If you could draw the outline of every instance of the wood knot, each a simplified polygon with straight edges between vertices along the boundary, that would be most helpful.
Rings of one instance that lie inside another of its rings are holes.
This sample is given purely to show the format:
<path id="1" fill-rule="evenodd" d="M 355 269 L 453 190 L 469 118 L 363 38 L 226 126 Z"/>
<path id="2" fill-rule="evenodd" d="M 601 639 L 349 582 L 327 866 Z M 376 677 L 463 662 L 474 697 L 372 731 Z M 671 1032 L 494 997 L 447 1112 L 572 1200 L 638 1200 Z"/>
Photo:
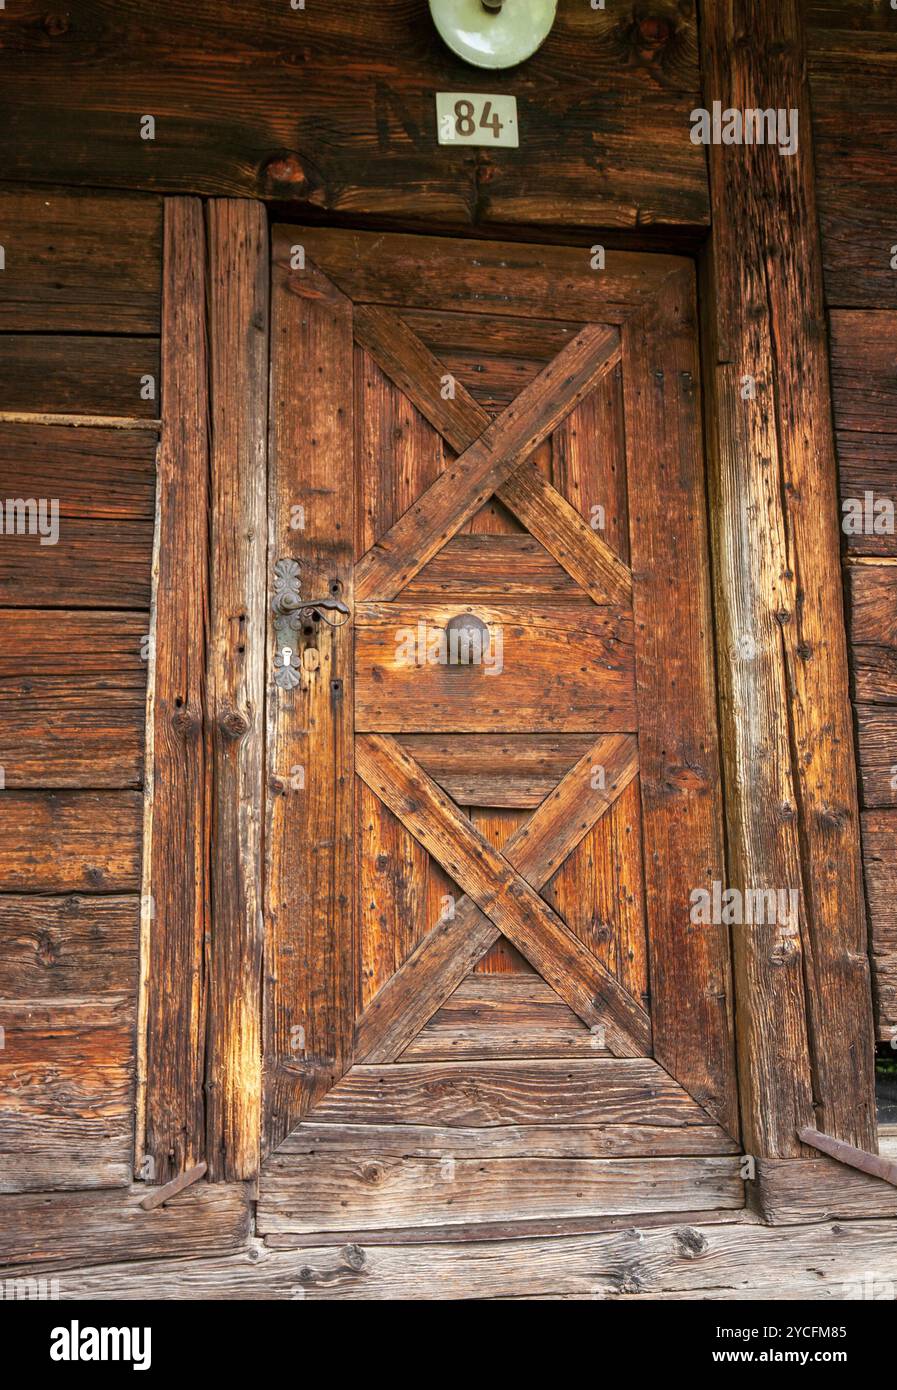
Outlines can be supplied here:
<path id="1" fill-rule="evenodd" d="M 266 192 L 279 189 L 281 192 L 286 186 L 292 194 L 307 192 L 310 186 L 306 171 L 297 155 L 291 152 L 271 158 L 262 165 L 261 176 Z"/>
<path id="2" fill-rule="evenodd" d="M 702 1254 L 708 1249 L 708 1241 L 700 1232 L 690 1227 L 679 1228 L 674 1233 L 674 1239 L 678 1248 L 678 1253 L 685 1258 L 693 1259 Z"/>
<path id="3" fill-rule="evenodd" d="M 175 702 L 175 707 L 171 720 L 172 728 L 178 737 L 185 740 L 199 733 L 201 726 L 201 720 L 194 710 L 185 704 L 179 697 Z"/>
<path id="4" fill-rule="evenodd" d="M 358 1244 L 350 1243 L 341 1248 L 340 1255 L 340 1259 L 345 1266 L 357 1272 L 362 1270 L 366 1263 L 366 1255 L 364 1251 Z"/>
<path id="5" fill-rule="evenodd" d="M 364 1182 L 370 1185 L 374 1186 L 382 1184 L 385 1175 L 382 1167 L 373 1163 L 369 1163 L 364 1165 L 361 1171 L 361 1176 Z"/>
<path id="6" fill-rule="evenodd" d="M 221 715 L 218 722 L 220 730 L 225 737 L 234 740 L 240 739 L 248 733 L 250 728 L 250 722 L 239 710 L 231 709 Z"/>
<path id="7" fill-rule="evenodd" d="M 52 37 L 60 36 L 68 32 L 70 26 L 68 15 L 63 13 L 50 13 L 43 19 L 43 27 L 46 33 Z"/>

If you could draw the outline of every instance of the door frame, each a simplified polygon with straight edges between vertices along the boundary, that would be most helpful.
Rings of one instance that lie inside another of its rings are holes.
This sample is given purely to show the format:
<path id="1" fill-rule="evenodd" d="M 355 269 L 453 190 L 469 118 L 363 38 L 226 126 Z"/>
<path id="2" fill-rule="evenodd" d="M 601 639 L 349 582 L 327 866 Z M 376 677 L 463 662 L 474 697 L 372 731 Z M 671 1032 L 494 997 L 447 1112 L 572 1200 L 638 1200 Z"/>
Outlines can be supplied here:
<path id="1" fill-rule="evenodd" d="M 162 397 L 153 593 L 153 638 L 147 702 L 147 761 L 135 1175 L 159 1183 L 206 1159 L 213 1178 L 250 1179 L 257 1170 L 262 1140 L 260 1020 L 263 935 L 259 843 L 263 818 L 263 728 L 257 686 L 265 671 L 266 598 L 260 531 L 242 520 L 265 506 L 259 488 L 241 497 L 236 452 L 219 446 L 236 436 L 261 460 L 267 454 L 268 226 L 265 206 L 249 199 L 165 198 Z M 589 284 L 601 299 L 603 320 L 621 324 L 630 352 L 648 352 L 647 334 L 658 319 L 671 329 L 671 369 L 689 377 L 688 432 L 700 439 L 701 420 L 694 329 L 693 263 L 658 253 L 608 251 L 606 269 Z M 704 354 L 708 401 L 708 459 L 717 547 L 724 547 L 738 496 L 720 482 L 738 404 L 731 392 L 720 392 L 716 325 Z M 764 1047 L 763 1000 L 776 992 L 777 982 L 751 973 L 762 942 L 745 943 L 738 989 L 741 1067 L 749 1081 Z M 757 606 L 753 557 L 717 550 L 713 572 L 718 604 L 729 616 L 746 599 Z M 805 1152 L 787 1130 L 765 1135 L 760 1108 L 770 1103 L 768 1092 L 752 1083 L 741 1095 L 748 1141 L 760 1155 Z M 749 781 L 733 779 L 727 789 L 727 825 L 763 837 L 764 808 L 756 806 Z M 838 1107 L 864 1116 L 874 1115 L 871 1064 L 839 1089 Z M 233 651 L 235 613 L 247 660 L 237 676 L 227 661 L 211 670 L 210 630 Z M 712 256 L 702 260 L 702 300 L 710 316 L 727 300 Z M 241 816 L 215 819 L 215 792 L 229 777 L 242 784 Z M 839 965 L 834 953 L 816 959 L 812 986 L 821 992 L 835 985 Z M 724 745 L 738 746 L 737 713 L 723 700 Z M 781 367 L 760 344 L 756 369 L 774 383 Z M 851 715 L 840 685 L 829 694 L 839 724 Z M 716 637 L 720 666 L 731 667 L 729 627 Z M 650 421 L 651 401 L 632 400 L 633 419 Z M 788 692 L 781 716 L 786 723 L 797 695 Z M 747 458 L 751 471 L 762 466 L 749 440 Z M 842 789 L 846 804 L 856 804 L 856 784 Z M 841 601 L 828 584 L 818 602 Z M 240 542 L 208 546 L 211 534 Z M 821 1055 L 813 1069 L 824 1080 L 826 1056 Z M 821 425 L 832 458 L 830 420 Z M 682 988 L 669 993 L 672 1010 Z"/>

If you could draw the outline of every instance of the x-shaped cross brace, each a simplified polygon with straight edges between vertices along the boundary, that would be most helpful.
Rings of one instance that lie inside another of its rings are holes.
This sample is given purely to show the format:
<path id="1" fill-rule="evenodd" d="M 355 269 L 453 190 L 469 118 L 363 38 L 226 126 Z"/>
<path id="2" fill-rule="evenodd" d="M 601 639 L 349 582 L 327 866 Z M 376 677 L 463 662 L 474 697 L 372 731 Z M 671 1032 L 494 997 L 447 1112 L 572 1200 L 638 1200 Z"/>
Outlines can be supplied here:
<path id="1" fill-rule="evenodd" d="M 592 954 L 539 895 L 539 890 L 637 773 L 637 743 L 632 735 L 601 735 L 500 852 L 485 839 L 444 792 L 391 736 L 369 733 L 356 738 L 356 770 L 370 788 L 465 891 L 450 920 L 437 923 L 371 1003 L 357 1026 L 355 1060 L 371 1062 L 393 1061 L 500 935 L 504 933 L 587 1025 L 603 1027 L 608 1049 L 616 1056 L 644 1056 L 650 1052 L 651 1032 L 648 1013 Z M 604 768 L 604 779 L 593 776 L 595 766 Z"/>
<path id="2" fill-rule="evenodd" d="M 391 600 L 495 492 L 575 580 L 599 603 L 631 601 L 631 572 L 564 497 L 525 459 L 619 361 L 620 339 L 616 328 L 587 324 L 494 420 L 457 381 L 453 399 L 442 399 L 441 384 L 447 370 L 398 315 L 378 306 L 355 306 L 354 335 L 459 455 L 361 559 L 355 571 L 356 600 Z"/>

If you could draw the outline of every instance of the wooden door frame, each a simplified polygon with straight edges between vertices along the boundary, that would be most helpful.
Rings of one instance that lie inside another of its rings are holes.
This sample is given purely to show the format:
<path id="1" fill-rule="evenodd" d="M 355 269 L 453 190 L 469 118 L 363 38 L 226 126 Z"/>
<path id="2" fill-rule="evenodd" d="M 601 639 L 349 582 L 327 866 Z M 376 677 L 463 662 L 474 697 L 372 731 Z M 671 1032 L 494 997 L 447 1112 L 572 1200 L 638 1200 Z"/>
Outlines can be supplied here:
<path id="1" fill-rule="evenodd" d="M 258 232 L 264 206 L 248 200 L 211 200 L 208 209 L 231 207 L 239 226 L 212 240 L 214 262 L 210 262 L 200 200 L 167 198 L 165 239 L 162 397 L 153 620 L 158 649 L 151 667 L 148 697 L 147 774 L 138 1091 L 137 1175 L 159 1182 L 208 1156 L 213 1177 L 246 1178 L 257 1170 L 262 1128 L 258 1031 L 261 1001 L 258 829 L 262 815 L 262 728 L 246 693 L 265 678 L 265 597 L 257 582 L 265 562 L 254 530 L 233 595 L 257 639 L 247 643 L 248 667 L 230 689 L 227 666 L 207 670 L 206 634 L 211 598 L 231 571 L 226 549 L 208 548 L 202 503 L 188 513 L 181 500 L 214 497 L 210 522 L 220 536 L 237 535 L 235 517 L 260 501 L 240 497 L 235 454 L 217 454 L 221 487 L 213 488 L 212 444 L 237 427 L 261 459 L 266 449 L 267 370 L 257 351 L 267 334 L 267 236 Z M 720 268 L 721 242 L 718 230 L 702 264 L 709 475 L 711 483 L 718 655 L 722 688 L 721 722 L 727 779 L 726 816 L 733 883 L 741 845 L 767 843 L 768 830 L 754 779 L 741 776 L 751 732 L 738 726 L 732 681 L 738 678 L 734 615 L 761 621 L 768 617 L 758 592 L 756 560 L 730 546 L 730 524 L 767 470 L 762 438 L 737 432 L 740 406 L 731 346 L 748 317 Z M 754 932 L 737 941 L 736 1003 L 746 1147 L 762 1159 L 801 1153 L 781 1098 L 787 1088 L 762 1070 L 761 1061 L 776 1045 L 787 979 L 762 967 L 764 943 Z M 621 323 L 632 352 L 659 313 L 677 322 L 686 280 L 691 303 L 692 266 L 679 257 L 611 250 L 601 281 L 605 320 Z M 840 1078 L 826 1064 L 832 1034 L 816 1036 L 812 1050 L 803 1024 L 800 1074 L 824 1101 L 838 1079 L 840 1113 L 866 1117 L 853 1136 L 874 1147 L 871 1021 L 867 975 L 856 961 L 856 924 L 834 923 L 825 910 L 803 928 L 810 935 L 832 929 L 851 954 L 855 976 L 856 1035 L 864 1048 L 868 1008 L 869 1065 Z M 842 738 L 831 782 L 832 805 L 848 808 L 830 824 L 815 800 L 800 801 L 786 835 L 810 822 L 840 836 L 852 872 L 858 868 L 855 771 Z M 792 671 L 793 655 L 777 647 L 768 652 L 759 688 L 793 757 L 795 713 L 806 714 Z M 206 295 L 211 284 L 214 302 L 243 325 L 231 387 L 225 362 L 211 403 L 206 358 Z M 829 565 L 803 603 L 826 615 L 835 656 L 844 643 L 840 581 Z M 781 345 L 750 341 L 757 376 L 771 392 L 781 373 L 796 371 L 796 351 L 807 343 Z M 831 499 L 834 469 L 828 404 L 815 423 L 822 444 L 801 481 Z M 845 668 L 836 664 L 837 678 L 816 706 L 815 721 L 850 731 Z M 212 850 L 213 788 L 228 778 L 242 780 L 245 817 L 222 818 Z M 799 556 L 832 541 L 832 516 L 824 513 L 815 532 L 804 524 L 788 536 Z M 844 956 L 824 951 L 815 958 L 813 984 L 822 992 L 841 977 Z M 818 362 L 825 340 L 817 334 L 813 346 L 815 393 L 802 418 L 817 408 L 827 377 Z M 226 1015 L 213 1010 L 217 1041 L 207 1050 L 208 1005 L 218 978 L 218 997 L 234 1003 Z M 718 214 L 734 215 L 723 194 L 731 168 L 716 168 L 712 184 Z M 245 273 L 237 305 L 229 300 L 226 269 L 242 258 Z M 808 256 L 818 266 L 818 239 L 812 221 L 802 227 Z M 791 452 L 779 453 L 786 497 L 794 486 Z M 780 279 L 773 276 L 770 315 L 788 299 Z M 208 1112 L 232 1118 L 207 1127 L 203 1090 L 214 1098 Z M 240 768 L 214 781 L 220 762 L 236 755 Z M 740 473 L 719 441 L 738 440 Z M 212 883 L 224 889 L 215 923 L 211 922 Z M 794 169 L 802 190 L 809 176 L 804 158 Z M 818 323 L 822 287 L 811 277 Z M 673 367 L 698 378 L 692 358 Z M 772 209 L 780 209 L 788 191 L 776 187 Z M 779 416 L 783 437 L 798 431 Z M 215 712 L 209 706 L 208 688 L 218 691 Z"/>

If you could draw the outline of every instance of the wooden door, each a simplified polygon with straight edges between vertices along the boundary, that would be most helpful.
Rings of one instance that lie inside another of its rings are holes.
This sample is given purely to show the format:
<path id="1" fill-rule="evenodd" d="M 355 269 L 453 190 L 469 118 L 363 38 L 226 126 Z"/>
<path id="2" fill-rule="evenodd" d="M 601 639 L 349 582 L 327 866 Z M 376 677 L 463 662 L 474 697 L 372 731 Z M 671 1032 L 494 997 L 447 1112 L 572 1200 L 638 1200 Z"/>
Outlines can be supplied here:
<path id="1" fill-rule="evenodd" d="M 265 1231 L 345 1230 L 740 1205 L 729 959 L 725 928 L 691 922 L 692 893 L 724 878 L 692 267 L 678 258 L 612 253 L 598 270 L 591 250 L 281 227 L 274 232 L 270 449 L 270 673 L 268 705 L 266 1144 L 258 1222 Z M 319 599 L 344 608 L 301 610 Z"/>

